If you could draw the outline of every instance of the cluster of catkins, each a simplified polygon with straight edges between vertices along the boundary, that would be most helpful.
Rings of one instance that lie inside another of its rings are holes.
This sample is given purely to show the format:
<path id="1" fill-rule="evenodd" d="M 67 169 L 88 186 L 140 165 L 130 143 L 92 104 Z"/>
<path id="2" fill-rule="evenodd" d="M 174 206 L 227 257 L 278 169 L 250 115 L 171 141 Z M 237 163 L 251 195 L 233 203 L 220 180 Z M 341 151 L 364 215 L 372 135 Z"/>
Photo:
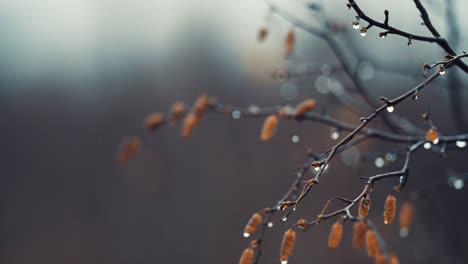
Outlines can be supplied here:
<path id="1" fill-rule="evenodd" d="M 355 248 L 361 248 L 365 246 L 369 257 L 374 258 L 376 264 L 398 264 L 399 261 L 396 255 L 389 254 L 383 250 L 376 233 L 374 227 L 369 225 L 365 219 L 367 216 L 370 208 L 371 202 L 369 195 L 365 195 L 360 200 L 358 211 L 359 218 L 352 219 L 354 222 L 353 228 L 352 243 Z M 291 228 L 284 233 L 280 250 L 280 263 L 286 264 L 292 253 L 295 243 L 296 237 L 296 233 L 295 229 L 306 230 L 309 224 L 302 218 Z M 405 202 L 402 206 L 399 213 L 400 234 L 407 234 L 413 218 L 413 205 L 409 202 Z M 341 242 L 343 234 L 343 222 L 345 218 L 341 217 L 332 225 L 328 240 L 328 247 L 333 249 L 338 247 Z M 396 197 L 390 194 L 385 201 L 383 217 L 385 224 L 390 224 L 396 216 Z M 268 223 L 262 222 L 263 215 L 259 212 L 254 214 L 248 222 L 244 230 L 244 237 L 250 237 L 260 225 L 265 225 Z M 255 257 L 255 250 L 258 246 L 257 240 L 253 240 L 247 249 L 242 253 L 239 264 L 250 264 L 254 263 Z"/>
<path id="2" fill-rule="evenodd" d="M 181 121 L 181 128 L 180 133 L 182 137 L 189 137 L 192 133 L 194 128 L 199 125 L 206 111 L 211 107 L 214 111 L 221 112 L 232 112 L 232 109 L 220 109 L 216 110 L 216 100 L 212 97 L 202 94 L 195 101 L 189 112 L 183 102 L 178 101 L 173 104 L 170 109 L 170 113 L 166 114 L 160 112 L 152 113 L 145 118 L 143 124 L 144 128 L 149 131 L 153 131 L 162 126 L 169 123 L 175 123 Z M 307 99 L 298 104 L 294 109 L 285 108 L 268 116 L 264 122 L 260 134 L 261 141 L 268 141 L 275 133 L 279 123 L 279 117 L 290 118 L 300 118 L 306 113 L 314 109 L 317 103 L 314 99 Z M 133 154 L 137 152 L 141 147 L 141 140 L 136 137 L 131 137 L 123 141 L 117 155 L 117 160 L 123 163 L 127 162 Z"/>

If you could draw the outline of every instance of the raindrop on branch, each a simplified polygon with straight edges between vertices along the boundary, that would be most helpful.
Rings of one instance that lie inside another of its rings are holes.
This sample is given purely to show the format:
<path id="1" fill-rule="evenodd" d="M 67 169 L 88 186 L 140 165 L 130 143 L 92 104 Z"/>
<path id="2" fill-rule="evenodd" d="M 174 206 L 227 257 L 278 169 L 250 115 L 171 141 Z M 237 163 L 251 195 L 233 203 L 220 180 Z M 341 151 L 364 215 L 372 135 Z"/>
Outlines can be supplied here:
<path id="1" fill-rule="evenodd" d="M 232 118 L 235 119 L 240 119 L 241 115 L 241 112 L 238 110 L 234 110 L 232 113 Z"/>
<path id="2" fill-rule="evenodd" d="M 375 166 L 379 168 L 382 168 L 385 164 L 385 160 L 381 157 L 377 157 L 374 162 Z"/>
<path id="3" fill-rule="evenodd" d="M 457 142 L 455 143 L 458 148 L 462 148 L 466 147 L 467 143 L 466 141 L 458 140 L 459 141 L 455 141 Z"/>
<path id="4" fill-rule="evenodd" d="M 300 137 L 298 135 L 294 135 L 291 137 L 291 141 L 294 143 L 298 143 L 300 141 Z"/>

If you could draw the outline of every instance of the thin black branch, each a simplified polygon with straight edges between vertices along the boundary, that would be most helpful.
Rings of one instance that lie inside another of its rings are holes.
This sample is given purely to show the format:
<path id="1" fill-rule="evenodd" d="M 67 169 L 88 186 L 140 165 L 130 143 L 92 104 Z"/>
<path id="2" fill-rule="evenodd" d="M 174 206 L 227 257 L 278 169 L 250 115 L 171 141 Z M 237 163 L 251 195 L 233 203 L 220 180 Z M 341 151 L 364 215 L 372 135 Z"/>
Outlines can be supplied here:
<path id="1" fill-rule="evenodd" d="M 447 40 L 439 36 L 431 37 L 413 34 L 393 27 L 387 24 L 379 22 L 369 17 L 365 14 L 354 0 L 348 0 L 350 5 L 355 11 L 359 18 L 365 21 L 374 26 L 387 30 L 387 34 L 391 34 L 398 35 L 408 38 L 410 40 L 416 40 L 425 42 L 436 43 L 448 53 L 453 56 L 458 55 L 455 51 L 447 41 Z M 468 73 L 468 66 L 462 60 L 458 60 L 454 63 L 459 67 L 465 72 Z M 433 34 L 438 33 L 432 25 L 427 15 L 427 20 L 429 21 L 431 28 L 429 28 Z M 432 28 L 436 31 L 434 32 L 430 29 Z M 417 0 L 415 0 L 417 6 Z"/>

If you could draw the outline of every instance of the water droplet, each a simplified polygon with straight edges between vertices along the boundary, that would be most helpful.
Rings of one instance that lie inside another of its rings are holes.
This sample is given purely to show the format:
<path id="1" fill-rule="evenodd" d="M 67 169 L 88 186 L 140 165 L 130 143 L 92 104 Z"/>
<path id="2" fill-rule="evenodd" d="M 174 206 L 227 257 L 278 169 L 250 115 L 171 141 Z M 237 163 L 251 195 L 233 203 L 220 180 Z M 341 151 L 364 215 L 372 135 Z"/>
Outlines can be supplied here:
<path id="1" fill-rule="evenodd" d="M 296 211 L 296 207 L 293 207 L 293 211 Z"/>
<path id="2" fill-rule="evenodd" d="M 458 140 L 460 141 L 456 141 L 456 145 L 458 148 L 462 148 L 466 147 L 467 143 L 468 142 L 464 141 Z"/>
<path id="3" fill-rule="evenodd" d="M 446 69 L 442 66 L 440 66 L 439 69 L 439 74 L 441 75 L 445 75 L 446 73 Z"/>
<path id="4" fill-rule="evenodd" d="M 287 260 L 283 260 L 282 262 L 281 260 L 281 264 L 287 264 L 289 262 Z"/>
<path id="5" fill-rule="evenodd" d="M 272 228 L 274 225 L 275 224 L 271 221 L 267 223 L 267 226 L 270 228 Z"/>
<path id="6" fill-rule="evenodd" d="M 390 152 L 385 155 L 386 160 L 390 161 L 391 162 L 395 162 L 397 158 L 397 154 L 395 153 L 390 153 Z"/>
<path id="7" fill-rule="evenodd" d="M 430 142 L 427 142 L 422 146 L 426 149 L 430 149 L 432 145 Z"/>
<path id="8" fill-rule="evenodd" d="M 384 224 L 389 224 L 389 221 L 386 221 L 385 219 Z"/>
<path id="9" fill-rule="evenodd" d="M 250 233 L 245 232 L 244 234 L 243 232 L 243 236 L 246 238 L 250 237 Z"/>
<path id="10" fill-rule="evenodd" d="M 403 184 L 405 180 L 405 177 L 404 176 L 400 176 L 399 180 L 400 184 Z"/>
<path id="11" fill-rule="evenodd" d="M 437 138 L 433 140 L 432 143 L 434 144 L 438 144 L 440 140 L 438 139 L 440 138 Z"/>
<path id="12" fill-rule="evenodd" d="M 410 231 L 406 228 L 401 228 L 399 234 L 401 238 L 404 238 L 408 236 L 409 232 Z"/>
<path id="13" fill-rule="evenodd" d="M 249 105 L 248 107 L 248 111 L 251 113 L 255 114 L 260 112 L 260 108 L 256 105 Z"/>
<path id="14" fill-rule="evenodd" d="M 449 186 L 453 187 L 454 189 L 459 190 L 463 188 L 464 186 L 464 179 L 460 178 L 457 176 L 451 176 L 448 178 L 448 182 Z"/>
<path id="15" fill-rule="evenodd" d="M 390 113 L 394 112 L 395 109 L 394 106 L 390 105 L 388 106 L 387 106 L 386 110 L 388 110 L 386 111 Z"/>
<path id="16" fill-rule="evenodd" d="M 291 141 L 294 143 L 298 143 L 300 139 L 301 138 L 297 135 L 293 135 L 291 138 Z"/>
<path id="17" fill-rule="evenodd" d="M 234 110 L 232 113 L 232 118 L 235 119 L 239 119 L 241 116 L 241 112 L 238 110 Z"/>
<path id="18" fill-rule="evenodd" d="M 317 172 L 320 171 L 321 167 L 319 166 L 315 167 L 312 169 Z"/>
<path id="19" fill-rule="evenodd" d="M 331 139 L 336 140 L 340 137 L 340 135 L 338 131 L 336 130 L 334 130 L 331 134 L 331 136 L 330 134 Z"/>
<path id="20" fill-rule="evenodd" d="M 377 157 L 374 162 L 375 166 L 379 168 L 382 168 L 385 164 L 385 160 L 381 157 Z"/>
<path id="21" fill-rule="evenodd" d="M 287 217 L 285 216 L 281 219 L 283 222 L 287 220 Z"/>
<path id="22" fill-rule="evenodd" d="M 379 35 L 381 39 L 385 39 L 386 38 L 386 34 L 379 34 Z"/>
<path id="23" fill-rule="evenodd" d="M 299 171 L 296 175 L 298 178 L 302 176 L 302 173 L 300 172 Z"/>
<path id="24" fill-rule="evenodd" d="M 457 190 L 459 190 L 463 188 L 464 186 L 464 180 L 459 178 L 455 179 L 453 183 L 453 187 Z"/>
<path id="25" fill-rule="evenodd" d="M 354 21 L 352 24 L 353 28 L 355 29 L 359 29 L 359 27 L 360 25 L 358 21 Z"/>
<path id="26" fill-rule="evenodd" d="M 416 92 L 414 93 L 412 98 L 414 99 L 412 100 L 418 100 L 419 96 L 419 92 Z"/>
<path id="27" fill-rule="evenodd" d="M 363 37 L 366 36 L 367 32 L 367 28 L 366 27 L 362 27 L 360 31 L 360 35 Z"/>

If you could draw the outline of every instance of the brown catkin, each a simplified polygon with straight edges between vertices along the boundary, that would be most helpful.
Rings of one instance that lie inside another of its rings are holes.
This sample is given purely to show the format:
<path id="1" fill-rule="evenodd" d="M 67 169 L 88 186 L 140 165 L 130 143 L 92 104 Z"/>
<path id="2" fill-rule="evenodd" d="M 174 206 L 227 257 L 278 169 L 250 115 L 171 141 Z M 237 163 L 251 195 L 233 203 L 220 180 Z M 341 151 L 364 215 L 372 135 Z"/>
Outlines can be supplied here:
<path id="1" fill-rule="evenodd" d="M 164 114 L 160 113 L 153 113 L 146 117 L 144 121 L 144 127 L 149 130 L 152 131 L 164 123 L 165 119 Z"/>
<path id="2" fill-rule="evenodd" d="M 171 110 L 172 120 L 178 120 L 183 117 L 183 116 L 185 112 L 185 106 L 183 102 L 177 101 L 171 106 Z"/>
<path id="3" fill-rule="evenodd" d="M 197 99 L 194 104 L 193 111 L 196 115 L 200 118 L 208 107 L 209 105 L 209 99 L 207 95 L 201 94 Z"/>
<path id="4" fill-rule="evenodd" d="M 285 55 L 288 56 L 294 51 L 295 43 L 295 35 L 293 30 L 290 30 L 287 34 L 285 40 Z"/>
<path id="5" fill-rule="evenodd" d="M 282 262 L 286 262 L 292 253 L 296 238 L 296 232 L 292 229 L 288 229 L 284 234 L 281 247 L 280 254 L 280 261 Z"/>
<path id="6" fill-rule="evenodd" d="M 427 140 L 432 142 L 435 143 L 437 141 L 438 137 L 438 133 L 436 129 L 432 128 L 428 130 L 426 134 L 426 138 Z"/>
<path id="7" fill-rule="evenodd" d="M 365 222 L 361 221 L 357 222 L 353 225 L 353 236 L 352 238 L 353 242 L 353 246 L 356 248 L 361 248 L 365 243 L 365 239 L 367 228 L 367 226 Z"/>
<path id="8" fill-rule="evenodd" d="M 141 142 L 139 138 L 134 137 L 126 139 L 123 143 L 122 143 L 117 156 L 118 161 L 125 163 L 128 161 L 131 156 L 141 148 Z"/>
<path id="9" fill-rule="evenodd" d="M 367 217 L 371 204 L 371 201 L 370 196 L 364 196 L 366 197 L 362 197 L 359 204 L 358 212 L 358 216 L 363 219 L 366 217 Z"/>
<path id="10" fill-rule="evenodd" d="M 297 105 L 294 111 L 294 115 L 297 117 L 302 116 L 306 113 L 312 110 L 316 107 L 317 103 L 316 100 L 312 99 L 308 99 L 303 101 Z"/>
<path id="11" fill-rule="evenodd" d="M 390 264 L 399 264 L 399 260 L 397 256 L 395 255 L 391 255 L 388 259 L 387 263 Z"/>
<path id="12" fill-rule="evenodd" d="M 252 264 L 254 259 L 254 251 L 253 249 L 249 247 L 244 250 L 239 261 L 239 264 Z"/>
<path id="13" fill-rule="evenodd" d="M 396 211 L 396 198 L 392 195 L 390 193 L 386 199 L 384 207 L 384 214 L 383 212 L 384 219 L 384 223 L 387 224 L 391 223 L 393 221 Z"/>
<path id="14" fill-rule="evenodd" d="M 252 216 L 245 227 L 244 231 L 244 235 L 245 237 L 249 237 L 255 231 L 258 226 L 262 221 L 262 216 L 260 213 L 256 213 L 252 215 Z"/>
<path id="15" fill-rule="evenodd" d="M 272 114 L 266 118 L 263 124 L 263 125 L 260 137 L 262 141 L 266 141 L 270 139 L 274 134 L 278 125 L 279 121 L 278 117 L 276 115 Z"/>
<path id="16" fill-rule="evenodd" d="M 387 260 L 385 255 L 379 252 L 375 257 L 375 264 L 386 264 L 386 260 Z"/>
<path id="17" fill-rule="evenodd" d="M 194 127 L 199 123 L 200 119 L 195 113 L 191 113 L 187 115 L 184 120 L 181 131 L 181 135 L 184 137 L 186 137 L 190 136 Z"/>
<path id="18" fill-rule="evenodd" d="M 328 243 L 328 247 L 331 248 L 337 248 L 339 245 L 341 241 L 343 233 L 343 225 L 341 221 L 339 220 L 333 224 L 330 231 Z"/>
<path id="19" fill-rule="evenodd" d="M 372 257 L 377 255 L 380 251 L 378 242 L 374 232 L 370 229 L 368 229 L 366 233 L 366 239 L 365 237 L 367 252 L 368 256 Z"/>
<path id="20" fill-rule="evenodd" d="M 411 224 L 413 217 L 413 205 L 409 202 L 405 202 L 402 206 L 399 213 L 399 217 L 400 229 L 404 229 L 408 230 Z"/>

